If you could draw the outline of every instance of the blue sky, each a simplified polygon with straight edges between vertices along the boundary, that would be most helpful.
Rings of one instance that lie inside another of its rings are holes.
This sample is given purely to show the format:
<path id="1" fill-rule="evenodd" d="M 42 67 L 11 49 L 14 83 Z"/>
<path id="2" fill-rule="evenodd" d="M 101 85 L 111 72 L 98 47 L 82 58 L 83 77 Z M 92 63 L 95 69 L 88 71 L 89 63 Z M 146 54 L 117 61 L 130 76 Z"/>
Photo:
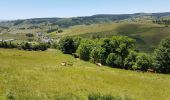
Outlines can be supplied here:
<path id="1" fill-rule="evenodd" d="M 170 5 L 170 0 L 1 0 L 0 3 L 0 19 L 20 19 L 31 18 L 50 17 L 66 17 L 83 16 L 87 16 L 97 14 L 117 14 L 145 12 L 149 13 L 150 12 L 170 12 L 170 8 L 169 3 Z"/>

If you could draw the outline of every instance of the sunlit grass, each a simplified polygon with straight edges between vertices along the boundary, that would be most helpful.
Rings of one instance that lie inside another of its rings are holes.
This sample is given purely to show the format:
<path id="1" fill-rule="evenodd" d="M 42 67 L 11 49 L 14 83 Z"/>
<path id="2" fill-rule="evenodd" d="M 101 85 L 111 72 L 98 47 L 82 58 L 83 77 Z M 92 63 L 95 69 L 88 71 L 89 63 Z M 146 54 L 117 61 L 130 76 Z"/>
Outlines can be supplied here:
<path id="1" fill-rule="evenodd" d="M 50 100 L 56 99 L 60 97 L 74 99 L 82 100 L 86 100 L 89 94 L 94 93 L 100 93 L 104 95 L 107 94 L 114 96 L 128 97 L 133 99 L 142 100 L 170 100 L 170 76 L 168 75 L 154 74 L 135 72 L 105 67 L 98 67 L 95 65 L 90 63 L 75 59 L 71 56 L 62 54 L 60 51 L 54 50 L 49 50 L 44 52 L 36 51 L 23 51 L 12 49 L 14 50 L 4 49 L 0 49 L 0 99 L 4 100 L 10 97 L 10 96 L 20 100 Z M 73 63 L 73 66 L 61 66 L 60 63 L 64 61 Z"/>

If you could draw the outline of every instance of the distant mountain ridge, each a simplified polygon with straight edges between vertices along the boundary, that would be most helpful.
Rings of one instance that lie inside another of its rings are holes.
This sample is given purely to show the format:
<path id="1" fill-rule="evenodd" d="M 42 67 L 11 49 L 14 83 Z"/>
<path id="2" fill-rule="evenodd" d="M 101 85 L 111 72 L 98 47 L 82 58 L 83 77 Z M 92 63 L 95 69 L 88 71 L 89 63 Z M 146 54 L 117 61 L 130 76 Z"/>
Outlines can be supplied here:
<path id="1" fill-rule="evenodd" d="M 170 12 L 165 12 L 163 13 L 142 13 L 126 14 L 99 14 L 91 16 L 78 17 L 64 18 L 38 18 L 26 19 L 18 20 L 8 21 L 2 22 L 1 20 L 0 25 L 1 26 L 9 27 L 14 26 L 24 26 L 28 25 L 33 26 L 50 25 L 52 26 L 54 25 L 58 25 L 60 27 L 67 27 L 77 25 L 87 24 L 85 25 L 100 23 L 104 23 L 118 21 L 129 19 L 136 18 L 140 17 L 140 19 L 143 17 L 150 17 L 151 20 L 158 19 L 165 17 L 170 17 Z"/>

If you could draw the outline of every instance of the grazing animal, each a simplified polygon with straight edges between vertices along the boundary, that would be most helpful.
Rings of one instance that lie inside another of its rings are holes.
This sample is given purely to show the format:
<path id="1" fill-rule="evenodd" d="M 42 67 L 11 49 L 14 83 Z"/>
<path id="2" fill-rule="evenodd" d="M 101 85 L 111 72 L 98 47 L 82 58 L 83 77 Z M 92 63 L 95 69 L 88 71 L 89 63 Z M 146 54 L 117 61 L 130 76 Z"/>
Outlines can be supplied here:
<path id="1" fill-rule="evenodd" d="M 62 66 L 66 66 L 67 64 L 67 62 L 62 62 L 61 64 Z"/>
<path id="2" fill-rule="evenodd" d="M 102 64 L 100 63 L 96 63 L 97 66 L 102 66 Z"/>
<path id="3" fill-rule="evenodd" d="M 153 69 L 148 69 L 147 72 L 154 73 L 155 73 L 157 72 Z"/>

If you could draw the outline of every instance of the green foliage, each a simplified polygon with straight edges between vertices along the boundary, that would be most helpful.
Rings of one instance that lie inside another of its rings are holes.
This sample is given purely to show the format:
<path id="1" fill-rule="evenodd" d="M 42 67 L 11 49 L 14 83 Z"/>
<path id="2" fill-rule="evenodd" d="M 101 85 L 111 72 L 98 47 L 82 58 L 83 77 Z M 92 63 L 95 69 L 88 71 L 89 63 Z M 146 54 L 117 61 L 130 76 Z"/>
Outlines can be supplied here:
<path id="1" fill-rule="evenodd" d="M 90 54 L 92 50 L 92 48 L 96 47 L 95 46 L 94 41 L 90 40 L 82 40 L 77 50 L 77 52 L 79 55 L 80 59 L 87 61 L 90 59 Z"/>
<path id="2" fill-rule="evenodd" d="M 57 29 L 51 29 L 46 32 L 49 33 L 53 32 L 58 31 L 58 27 Z"/>
<path id="3" fill-rule="evenodd" d="M 105 39 L 104 39 L 100 41 L 102 43 L 100 44 L 102 48 L 105 48 L 106 54 L 109 55 L 112 51 L 113 53 L 113 47 L 114 47 L 111 42 L 111 39 L 107 38 Z"/>
<path id="4" fill-rule="evenodd" d="M 7 100 L 15 100 L 15 96 L 13 92 L 10 90 L 8 90 L 6 94 L 6 96 Z"/>
<path id="5" fill-rule="evenodd" d="M 165 73 L 170 73 L 170 36 L 167 37 L 160 42 L 160 44 L 156 50 L 155 49 L 154 56 L 156 63 L 157 67 L 156 65 L 157 68 L 156 68 L 158 72 Z"/>
<path id="6" fill-rule="evenodd" d="M 59 43 L 58 42 L 54 42 L 51 44 L 51 48 L 55 49 L 59 49 Z"/>
<path id="7" fill-rule="evenodd" d="M 98 93 L 99 94 L 92 94 L 88 95 L 88 100 L 130 100 L 132 99 L 125 97 L 127 98 L 123 98 L 118 96 L 106 95 L 102 95 Z"/>
<path id="8" fill-rule="evenodd" d="M 80 100 L 80 98 L 76 95 L 72 93 L 69 93 L 65 94 L 58 94 L 56 95 L 54 100 Z"/>
<path id="9" fill-rule="evenodd" d="M 61 38 L 59 42 L 59 49 L 65 54 L 70 54 L 75 53 L 76 49 L 75 42 L 74 44 L 74 39 L 71 37 L 63 37 L 65 38 Z"/>
<path id="10" fill-rule="evenodd" d="M 27 33 L 26 36 L 29 37 L 34 37 L 34 34 L 30 33 Z"/>
<path id="11" fill-rule="evenodd" d="M 36 43 L 26 42 L 22 42 L 24 43 L 20 43 L 22 44 L 18 46 L 18 49 L 29 50 L 29 51 L 33 50 L 36 51 L 40 50 L 43 51 L 47 50 L 49 46 L 47 45 L 49 44 L 41 43 Z"/>
<path id="12" fill-rule="evenodd" d="M 48 49 L 48 44 L 42 43 L 37 44 L 39 45 L 35 45 L 31 48 L 36 51 L 39 50 L 44 51 Z"/>
<path id="13" fill-rule="evenodd" d="M 1 41 L 0 44 L 0 48 L 17 48 L 17 45 L 11 42 L 9 42 Z"/>
<path id="14" fill-rule="evenodd" d="M 133 69 L 137 70 L 146 71 L 148 70 L 146 69 L 152 68 L 153 59 L 152 59 L 151 55 L 145 54 L 146 53 L 142 53 L 137 56 L 135 66 L 134 64 Z"/>
<path id="15" fill-rule="evenodd" d="M 58 33 L 62 33 L 64 31 L 60 29 L 59 31 L 58 29 Z"/>
<path id="16" fill-rule="evenodd" d="M 126 58 L 129 53 L 129 50 L 134 49 L 135 41 L 135 40 L 126 36 L 115 36 L 113 37 L 112 38 L 112 43 L 113 47 L 114 47 L 112 51 L 121 56 L 123 60 Z"/>
<path id="17" fill-rule="evenodd" d="M 77 50 L 79 46 L 82 39 L 81 37 L 75 37 L 73 38 L 75 49 L 76 50 Z"/>
<path id="18" fill-rule="evenodd" d="M 106 63 L 106 59 L 107 57 L 105 48 L 99 47 L 95 47 L 91 52 L 90 56 L 90 60 L 94 63 L 98 63 L 105 64 Z"/>
<path id="19" fill-rule="evenodd" d="M 108 65 L 112 67 L 115 67 L 116 65 L 115 61 L 117 58 L 116 54 L 114 53 L 110 53 L 107 58 L 106 63 Z"/>
<path id="20" fill-rule="evenodd" d="M 126 59 L 125 57 L 124 65 L 126 69 L 128 69 L 132 70 L 132 66 L 134 66 L 135 65 L 138 53 L 134 51 L 130 51 L 129 55 L 128 55 Z"/>
<path id="21" fill-rule="evenodd" d="M 22 43 L 21 45 L 21 49 L 26 50 L 31 50 L 31 44 L 27 42 L 26 43 Z"/>

